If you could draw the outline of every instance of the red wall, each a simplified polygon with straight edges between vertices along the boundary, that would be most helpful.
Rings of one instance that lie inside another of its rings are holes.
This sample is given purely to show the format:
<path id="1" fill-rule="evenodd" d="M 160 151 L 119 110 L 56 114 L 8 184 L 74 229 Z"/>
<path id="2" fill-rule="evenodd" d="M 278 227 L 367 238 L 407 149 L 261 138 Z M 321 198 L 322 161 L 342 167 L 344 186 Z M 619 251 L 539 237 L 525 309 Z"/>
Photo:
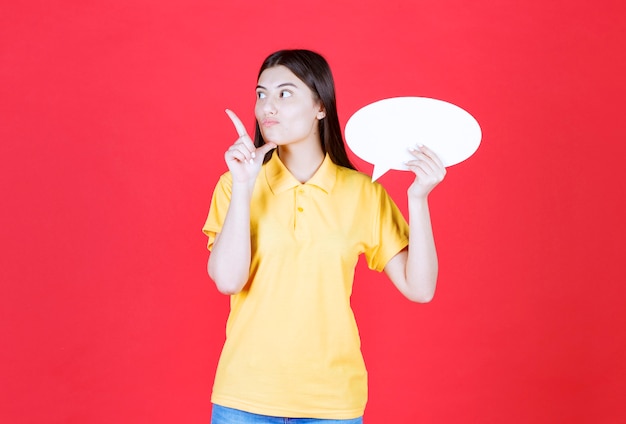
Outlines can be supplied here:
<path id="1" fill-rule="evenodd" d="M 359 107 L 388 96 L 429 96 L 454 103 L 473 113 L 483 128 L 483 144 L 472 158 L 452 168 L 430 199 L 441 264 L 438 293 L 430 305 L 407 302 L 383 276 L 359 266 L 353 304 L 359 321 L 372 390 L 366 416 L 367 423 L 618 423 L 626 420 L 622 402 L 626 390 L 624 240 L 626 236 L 623 173 L 626 128 L 623 103 L 626 96 L 623 18 L 625 8 L 619 0 L 494 2 L 485 0 L 296 2 L 121 1 L 57 2 L 52 1 L 5 2 L 0 15 L 0 190 L 2 201 L 0 273 L 0 423 L 205 423 L 209 421 L 211 384 L 224 333 L 229 300 L 218 293 L 205 273 L 205 239 L 201 232 L 214 183 L 224 170 L 223 151 L 237 136 L 223 110 L 232 107 L 252 128 L 255 78 L 260 61 L 275 49 L 301 47 L 322 51 L 335 71 L 342 125 Z M 380 179 L 404 210 L 410 175 L 393 171 Z M 361 170 L 371 172 L 371 166 L 357 159 Z"/>

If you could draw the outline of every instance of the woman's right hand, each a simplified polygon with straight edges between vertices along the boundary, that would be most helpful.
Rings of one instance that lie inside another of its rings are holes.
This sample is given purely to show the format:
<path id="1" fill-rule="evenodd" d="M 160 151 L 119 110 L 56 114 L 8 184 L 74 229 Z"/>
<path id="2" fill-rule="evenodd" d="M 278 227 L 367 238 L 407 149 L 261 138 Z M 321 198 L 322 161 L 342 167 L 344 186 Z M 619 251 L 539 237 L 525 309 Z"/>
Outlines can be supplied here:
<path id="1" fill-rule="evenodd" d="M 276 147 L 275 143 L 267 143 L 257 149 L 247 132 L 244 125 L 234 112 L 226 108 L 227 114 L 233 123 L 239 136 L 237 140 L 231 145 L 224 155 L 226 163 L 233 179 L 233 183 L 254 183 L 263 163 L 264 157 L 267 152 Z"/>

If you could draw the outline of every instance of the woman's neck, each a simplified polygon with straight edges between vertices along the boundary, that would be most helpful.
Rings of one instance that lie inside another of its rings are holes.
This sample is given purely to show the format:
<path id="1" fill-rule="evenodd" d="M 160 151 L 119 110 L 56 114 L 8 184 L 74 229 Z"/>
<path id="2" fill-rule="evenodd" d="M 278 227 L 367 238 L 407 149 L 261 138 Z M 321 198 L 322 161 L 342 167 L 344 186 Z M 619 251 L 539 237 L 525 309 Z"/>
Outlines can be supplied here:
<path id="1" fill-rule="evenodd" d="M 278 154 L 282 162 L 295 178 L 303 184 L 310 179 L 320 167 L 325 157 L 320 144 L 316 146 L 306 145 L 287 145 L 278 147 Z"/>

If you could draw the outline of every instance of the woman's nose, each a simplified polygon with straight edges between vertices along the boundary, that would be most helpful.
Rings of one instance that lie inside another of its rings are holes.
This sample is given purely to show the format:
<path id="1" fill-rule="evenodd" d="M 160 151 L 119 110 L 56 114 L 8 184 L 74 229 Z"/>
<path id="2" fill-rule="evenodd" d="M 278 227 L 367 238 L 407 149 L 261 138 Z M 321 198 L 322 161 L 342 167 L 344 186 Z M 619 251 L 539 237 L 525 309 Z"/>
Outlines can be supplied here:
<path id="1" fill-rule="evenodd" d="M 263 112 L 269 115 L 274 115 L 276 112 L 276 106 L 274 101 L 271 97 L 267 97 L 263 105 Z"/>

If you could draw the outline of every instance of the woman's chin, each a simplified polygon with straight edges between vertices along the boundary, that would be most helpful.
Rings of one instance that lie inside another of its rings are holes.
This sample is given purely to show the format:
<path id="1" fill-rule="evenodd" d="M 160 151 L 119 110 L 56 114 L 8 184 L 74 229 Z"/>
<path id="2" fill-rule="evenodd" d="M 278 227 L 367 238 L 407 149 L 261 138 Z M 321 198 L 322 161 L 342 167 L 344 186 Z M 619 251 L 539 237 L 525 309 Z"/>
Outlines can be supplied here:
<path id="1" fill-rule="evenodd" d="M 263 141 L 264 139 L 265 143 L 273 143 L 279 146 L 284 145 L 289 143 L 284 140 L 276 137 L 267 137 L 263 136 Z"/>

